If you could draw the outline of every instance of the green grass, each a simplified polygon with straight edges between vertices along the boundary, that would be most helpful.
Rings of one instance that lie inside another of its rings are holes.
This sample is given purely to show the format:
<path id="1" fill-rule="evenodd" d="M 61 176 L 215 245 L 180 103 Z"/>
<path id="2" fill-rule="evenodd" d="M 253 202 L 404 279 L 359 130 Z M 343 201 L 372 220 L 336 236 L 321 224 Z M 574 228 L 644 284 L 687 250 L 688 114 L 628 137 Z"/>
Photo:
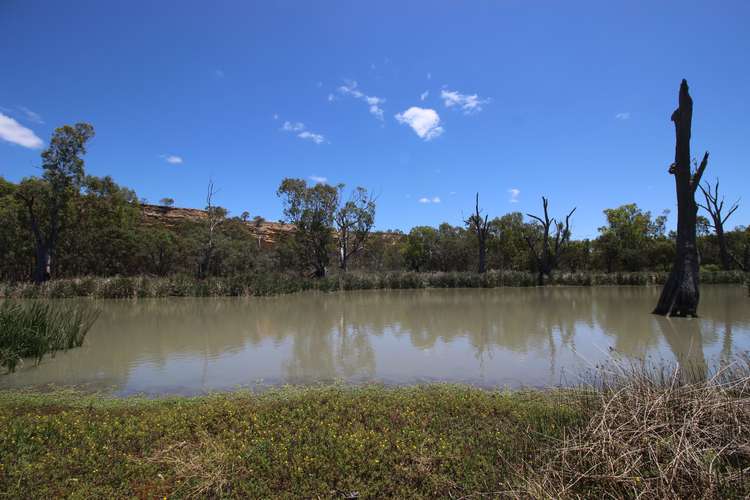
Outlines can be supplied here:
<path id="1" fill-rule="evenodd" d="M 67 298 L 76 297 L 121 298 L 184 296 L 198 297 L 211 296 L 262 296 L 294 293 L 309 290 L 328 292 L 346 290 L 383 289 L 458 288 L 483 288 L 536 286 L 537 279 L 535 274 L 521 271 L 493 271 L 482 274 L 467 272 L 435 272 L 431 273 L 399 272 L 369 273 L 353 272 L 329 276 L 322 279 L 312 279 L 283 274 L 254 274 L 225 277 L 215 277 L 199 280 L 189 276 L 153 277 L 147 276 L 102 278 L 98 277 L 53 280 L 41 285 L 26 283 L 0 283 L 0 297 L 23 298 Z M 552 275 L 547 281 L 548 285 L 581 286 L 635 285 L 659 285 L 665 282 L 668 273 L 660 272 L 617 273 L 575 272 L 560 272 Z M 700 276 L 703 284 L 743 284 L 746 280 L 746 274 L 738 271 L 703 271 Z"/>
<path id="2" fill-rule="evenodd" d="M 0 393 L 0 489 L 10 498 L 46 497 L 107 498 L 139 497 L 340 498 L 357 494 L 361 497 L 427 498 L 495 492 L 514 480 L 515 469 L 542 447 L 552 447 L 563 431 L 583 425 L 582 411 L 548 393 L 501 393 L 448 385 L 388 389 L 378 386 L 358 387 L 283 388 L 260 394 L 235 394 L 166 400 L 114 399 L 70 393 L 37 394 L 12 392 Z"/>
<path id="3" fill-rule="evenodd" d="M 235 393 L 171 399 L 114 398 L 70 392 L 43 393 L 0 391 L 0 496 L 11 498 L 447 498 L 451 497 L 586 498 L 748 498 L 750 485 L 746 478 L 750 465 L 750 363 L 747 356 L 714 373 L 652 370 L 643 365 L 613 366 L 587 386 L 568 390 L 506 392 L 443 384 L 411 387 L 351 386 L 286 387 L 261 393 Z"/>
<path id="4" fill-rule="evenodd" d="M 38 364 L 46 354 L 53 354 L 57 351 L 81 346 L 88 331 L 98 316 L 98 312 L 89 308 L 77 306 L 61 307 L 39 302 L 21 304 L 6 301 L 0 304 L 0 366 L 12 373 L 25 357 L 33 360 Z"/>

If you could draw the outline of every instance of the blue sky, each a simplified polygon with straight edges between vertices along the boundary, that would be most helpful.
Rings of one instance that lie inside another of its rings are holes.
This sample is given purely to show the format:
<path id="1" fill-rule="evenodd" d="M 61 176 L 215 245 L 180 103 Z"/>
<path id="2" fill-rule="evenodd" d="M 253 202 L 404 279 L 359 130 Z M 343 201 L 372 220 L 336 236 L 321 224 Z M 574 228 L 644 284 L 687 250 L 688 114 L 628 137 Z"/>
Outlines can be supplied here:
<path id="1" fill-rule="evenodd" d="M 671 208 L 670 224 L 676 217 L 673 179 L 666 172 L 673 157 L 674 133 L 670 120 L 681 78 L 688 78 L 695 103 L 692 153 L 712 152 L 706 179 L 721 178 L 727 198 L 747 198 L 731 222 L 750 224 L 748 161 L 745 148 L 750 137 L 750 28 L 750 4 L 746 1 L 531 2 L 527 1 L 345 2 L 133 1 L 129 2 L 1 0 L 0 13 L 0 175 L 15 181 L 39 172 L 39 153 L 57 125 L 82 121 L 93 123 L 97 134 L 86 157 L 89 174 L 109 175 L 150 201 L 172 196 L 179 206 L 202 207 L 210 176 L 220 190 L 216 200 L 236 215 L 245 210 L 275 221 L 281 216 L 281 204 L 274 192 L 285 175 L 367 187 L 378 195 L 377 227 L 407 229 L 419 224 L 458 223 L 470 212 L 476 191 L 491 217 L 512 211 L 539 212 L 541 195 L 549 196 L 552 213 L 561 215 L 575 205 L 574 237 L 592 237 L 603 222 L 602 209 L 632 202 L 655 213 Z"/>

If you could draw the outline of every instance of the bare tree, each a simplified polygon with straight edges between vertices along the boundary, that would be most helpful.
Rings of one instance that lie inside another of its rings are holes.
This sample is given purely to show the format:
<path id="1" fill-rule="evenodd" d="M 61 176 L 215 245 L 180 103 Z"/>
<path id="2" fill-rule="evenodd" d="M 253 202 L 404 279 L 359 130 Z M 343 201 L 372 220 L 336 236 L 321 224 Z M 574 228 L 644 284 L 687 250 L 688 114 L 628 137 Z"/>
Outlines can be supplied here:
<path id="1" fill-rule="evenodd" d="M 564 224 L 548 216 L 548 199 L 542 196 L 544 214 L 543 218 L 532 214 L 526 215 L 538 222 L 538 231 L 529 232 L 524 236 L 535 261 L 538 274 L 538 285 L 544 285 L 544 276 L 549 276 L 557 267 L 560 255 L 569 242 L 571 234 L 569 221 L 576 209 L 575 207 L 566 215 Z M 550 235 L 550 230 L 554 227 L 555 231 L 554 235 Z"/>
<path id="2" fill-rule="evenodd" d="M 346 202 L 337 210 L 334 216 L 334 222 L 337 230 L 339 257 L 339 267 L 346 272 L 350 257 L 361 251 L 364 247 L 367 239 L 374 224 L 375 210 L 375 200 L 363 187 L 357 187 Z M 342 190 L 344 185 L 339 185 L 337 189 Z"/>
<path id="3" fill-rule="evenodd" d="M 486 272 L 486 245 L 489 232 L 489 226 L 488 215 L 485 215 L 483 219 L 479 205 L 479 192 L 476 195 L 475 211 L 465 222 L 469 229 L 477 235 L 478 243 L 478 272 L 481 274 Z"/>
<path id="4" fill-rule="evenodd" d="M 214 185 L 213 181 L 209 180 L 206 199 L 206 210 L 207 214 L 206 225 L 207 234 L 206 235 L 206 241 L 203 248 L 202 257 L 199 266 L 199 278 L 206 278 L 210 273 L 212 260 L 216 244 L 216 230 L 223 221 L 226 215 L 226 209 L 213 205 L 213 199 L 217 192 Z"/>
<path id="5" fill-rule="evenodd" d="M 731 269 L 731 261 L 734 256 L 730 256 L 724 231 L 724 225 L 729 218 L 739 207 L 739 199 L 730 206 L 726 214 L 722 214 L 724 207 L 724 197 L 719 195 L 719 180 L 717 178 L 713 187 L 709 181 L 704 188 L 703 184 L 699 186 L 705 198 L 705 205 L 698 203 L 698 206 L 707 211 L 711 217 L 712 222 L 709 222 L 709 227 L 713 229 L 716 234 L 718 242 L 722 267 L 725 271 Z M 734 260 L 737 260 L 735 256 Z"/>
<path id="6" fill-rule="evenodd" d="M 698 205 L 695 200 L 695 194 L 707 165 L 709 154 L 705 153 L 701 162 L 693 173 L 691 166 L 690 146 L 693 102 L 690 96 L 687 81 L 683 79 L 680 86 L 678 107 L 673 113 L 670 119 L 674 122 L 676 138 L 675 159 L 668 172 L 675 176 L 678 211 L 676 254 L 671 271 L 653 314 L 684 317 L 688 316 L 697 317 L 697 310 L 699 302 L 699 259 L 696 241 L 696 229 Z"/>

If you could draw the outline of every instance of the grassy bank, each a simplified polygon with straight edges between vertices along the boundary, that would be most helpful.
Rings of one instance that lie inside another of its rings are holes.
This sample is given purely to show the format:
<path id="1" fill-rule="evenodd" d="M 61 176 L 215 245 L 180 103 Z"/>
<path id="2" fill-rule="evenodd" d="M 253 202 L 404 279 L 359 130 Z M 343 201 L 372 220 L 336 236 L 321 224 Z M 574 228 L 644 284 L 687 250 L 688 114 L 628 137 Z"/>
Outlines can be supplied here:
<path id="1" fill-rule="evenodd" d="M 186 296 L 196 297 L 211 296 L 267 296 L 313 290 L 328 292 L 344 290 L 387 289 L 526 287 L 536 285 L 536 276 L 532 273 L 512 271 L 490 271 L 484 274 L 464 272 L 429 273 L 403 272 L 373 273 L 349 273 L 331 276 L 321 279 L 310 279 L 281 274 L 254 274 L 229 277 L 216 277 L 200 280 L 188 276 L 156 277 L 147 276 L 102 278 L 94 277 L 54 280 L 38 286 L 30 283 L 0 283 L 0 297 L 21 298 L 57 298 L 80 297 L 114 298 Z M 556 273 L 546 282 L 550 285 L 586 286 L 629 285 L 656 285 L 664 283 L 668 273 L 658 272 L 624 273 Z M 713 271 L 700 273 L 703 284 L 740 284 L 745 282 L 747 275 L 738 271 Z"/>
<path id="2" fill-rule="evenodd" d="M 400 388 L 352 387 L 284 388 L 260 394 L 229 394 L 171 400 L 111 399 L 67 393 L 35 394 L 0 391 L 0 489 L 9 497 L 112 497 L 361 498 L 494 497 L 635 497 L 644 494 L 659 498 L 705 497 L 710 498 L 742 497 L 750 492 L 743 476 L 750 466 L 750 419 L 748 378 L 744 375 L 684 385 L 669 376 L 660 381 L 638 376 L 590 389 L 561 392 L 500 392 L 445 385 Z"/>
<path id="3" fill-rule="evenodd" d="M 59 351 L 81 346 L 86 335 L 98 316 L 98 312 L 92 309 L 79 306 L 62 308 L 39 302 L 20 304 L 5 301 L 0 306 L 0 367 L 12 372 L 23 358 L 30 358 L 38 364 L 44 356 Z"/>

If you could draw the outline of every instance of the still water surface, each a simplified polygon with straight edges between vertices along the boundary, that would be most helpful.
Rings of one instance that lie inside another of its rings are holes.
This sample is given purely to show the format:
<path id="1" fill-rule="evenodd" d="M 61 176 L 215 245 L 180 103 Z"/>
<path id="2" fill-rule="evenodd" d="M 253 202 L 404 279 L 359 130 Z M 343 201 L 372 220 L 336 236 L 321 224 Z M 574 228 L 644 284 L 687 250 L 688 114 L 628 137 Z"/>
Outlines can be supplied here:
<path id="1" fill-rule="evenodd" d="M 328 382 L 336 379 L 351 382 L 375 381 L 400 384 L 436 381 L 462 382 L 485 386 L 546 386 L 575 382 L 578 375 L 613 355 L 631 358 L 651 357 L 656 361 L 714 363 L 750 349 L 750 300 L 740 286 L 704 286 L 698 319 L 666 319 L 649 314 L 660 292 L 657 287 L 529 288 L 349 292 L 334 294 L 303 294 L 270 298 L 232 299 L 175 299 L 96 301 L 103 312 L 81 347 L 46 359 L 37 368 L 28 363 L 12 375 L 0 375 L 0 388 L 57 385 L 113 390 L 116 394 L 190 394 L 268 384 Z"/>

